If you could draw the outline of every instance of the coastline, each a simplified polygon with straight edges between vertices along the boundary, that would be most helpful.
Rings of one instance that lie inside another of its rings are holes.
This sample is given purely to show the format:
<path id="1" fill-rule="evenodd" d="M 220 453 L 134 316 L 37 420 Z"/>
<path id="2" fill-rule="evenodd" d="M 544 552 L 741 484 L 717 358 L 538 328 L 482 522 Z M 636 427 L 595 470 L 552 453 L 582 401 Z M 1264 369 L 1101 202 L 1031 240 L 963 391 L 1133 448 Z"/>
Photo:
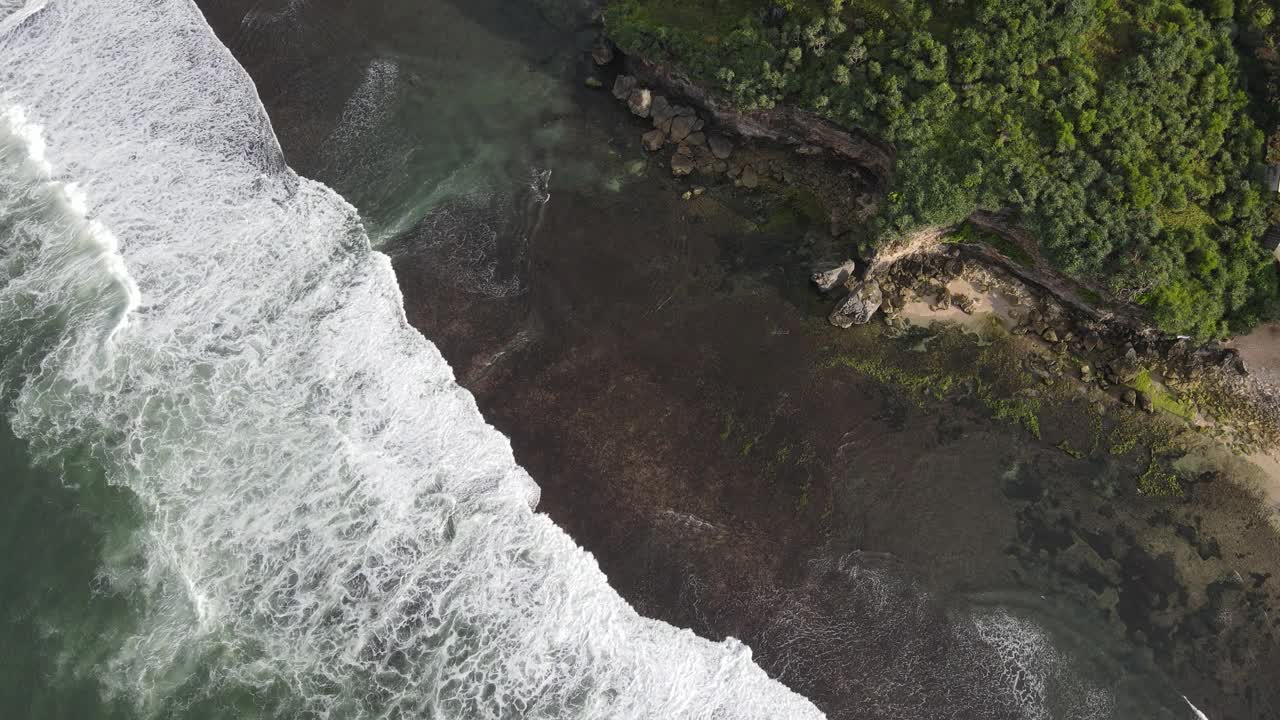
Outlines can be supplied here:
<path id="1" fill-rule="evenodd" d="M 1097 288 L 1088 287 L 1052 268 L 1039 251 L 1038 245 L 1010 213 L 978 211 L 956 226 L 921 229 L 904 238 L 873 249 L 856 263 L 860 269 L 840 287 L 850 290 L 850 300 L 839 301 L 831 322 L 842 326 L 869 321 L 876 311 L 858 298 L 856 319 L 842 319 L 842 311 L 864 285 L 892 275 L 900 263 L 920 265 L 932 255 L 979 263 L 984 279 L 997 281 L 1016 301 L 1039 305 L 1035 312 L 1070 326 L 1070 330 L 1052 329 L 1055 335 L 1072 335 L 1055 352 L 1071 356 L 1077 364 L 1102 363 L 1108 367 L 1101 386 L 1127 386 L 1137 393 L 1131 402 L 1124 391 L 1110 393 L 1116 400 L 1164 411 L 1176 406 L 1192 428 L 1206 432 L 1242 457 L 1254 459 L 1268 477 L 1266 494 L 1273 501 L 1280 493 L 1280 394 L 1276 390 L 1280 376 L 1280 322 L 1258 327 L 1251 335 L 1200 344 L 1162 332 L 1133 304 L 1105 301 Z M 867 217 L 880 202 L 892 172 L 892 148 L 859 131 L 841 128 L 810 113 L 786 107 L 742 112 L 728 107 L 672 66 L 629 55 L 620 57 L 611 47 L 609 65 L 621 64 L 630 73 L 624 90 L 613 93 L 636 113 L 635 93 L 666 93 L 675 102 L 688 102 L 720 132 L 735 138 L 746 150 L 761 154 L 761 145 L 788 148 L 805 170 L 764 173 L 762 191 L 781 205 L 795 188 L 846 187 L 853 200 L 831 200 L 813 191 L 820 208 L 810 214 L 829 219 L 832 239 L 849 243 L 844 231 Z M 1007 330 L 1042 336 L 1052 328 L 1039 317 L 1019 318 L 1000 308 Z M 934 308 L 958 321 L 965 313 L 957 307 Z M 716 174 L 721 169 L 695 165 L 700 177 Z M 862 182 L 845 186 L 845 173 L 852 169 Z M 899 309 L 879 316 L 890 323 Z M 686 151 L 682 140 L 675 157 Z"/>
<path id="2" fill-rule="evenodd" d="M 564 154 L 576 162 L 608 162 L 621 191 L 557 180 L 543 220 L 515 269 L 524 290 L 511 296 L 488 297 L 443 262 L 453 250 L 406 235 L 388 243 L 410 323 L 435 341 L 488 420 L 510 438 L 518 460 L 542 486 L 541 508 L 598 558 L 612 585 L 639 611 L 710 637 L 739 636 L 769 673 L 818 702 L 831 718 L 899 718 L 905 698 L 938 704 L 940 717 L 1023 718 L 986 671 L 1017 666 L 1019 649 L 982 639 L 972 623 L 1008 613 L 1053 630 L 1054 643 L 1083 651 L 1079 675 L 1133 707 L 1177 710 L 1185 694 L 1212 716 L 1243 716 L 1279 700 L 1273 629 L 1254 615 L 1275 608 L 1280 547 L 1245 518 L 1250 501 L 1213 471 L 1196 469 L 1181 498 L 1143 495 L 1135 489 L 1155 458 L 1160 469 L 1175 459 L 1151 450 L 1163 437 L 1141 435 L 1149 425 L 1173 428 L 1174 421 L 1114 403 L 1094 431 L 1089 415 L 1096 394 L 1078 391 L 1073 368 L 1052 353 L 1002 350 L 1043 344 L 1032 336 L 869 324 L 837 332 L 826 321 L 834 300 L 813 293 L 808 273 L 840 262 L 847 249 L 825 218 L 775 207 L 766 187 L 831 159 L 798 155 L 793 148 L 735 149 L 767 169 L 756 191 L 730 179 L 671 178 L 668 153 L 650 154 L 638 142 L 644 126 L 604 93 L 583 92 L 580 68 Z M 297 128 L 281 123 L 286 148 L 306 145 Z M 265 94 L 280 84 L 257 78 Z"/>

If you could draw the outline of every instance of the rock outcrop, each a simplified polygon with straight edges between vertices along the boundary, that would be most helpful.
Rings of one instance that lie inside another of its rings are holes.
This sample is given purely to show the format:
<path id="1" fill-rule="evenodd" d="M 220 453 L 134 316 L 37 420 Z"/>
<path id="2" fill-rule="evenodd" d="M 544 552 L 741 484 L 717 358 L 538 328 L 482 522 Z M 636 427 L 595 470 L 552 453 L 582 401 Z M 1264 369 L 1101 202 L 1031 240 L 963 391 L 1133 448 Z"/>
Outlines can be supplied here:
<path id="1" fill-rule="evenodd" d="M 821 292 L 828 292 L 837 286 L 845 283 L 852 275 L 856 267 L 853 259 L 847 259 L 844 263 L 834 268 L 824 271 L 815 272 L 812 276 L 812 280 Z"/>
<path id="2" fill-rule="evenodd" d="M 849 130 L 811 112 L 783 106 L 768 110 L 742 111 L 733 108 L 712 93 L 671 68 L 634 56 L 627 56 L 627 68 L 644 84 L 664 90 L 669 95 L 683 97 L 704 110 L 711 120 L 745 138 L 766 140 L 813 150 L 823 148 L 852 162 L 862 173 L 871 185 L 887 190 L 897 154 L 893 146 L 858 130 Z"/>
<path id="3" fill-rule="evenodd" d="M 838 305 L 829 318 L 832 325 L 843 328 L 848 328 L 854 325 L 867 324 L 880 307 L 883 301 L 881 289 L 878 283 L 874 279 L 863 282 L 852 280 L 847 283 L 851 293 Z"/>
<path id="4" fill-rule="evenodd" d="M 733 153 L 733 144 L 724 135 L 705 132 L 706 121 L 690 106 L 672 104 L 666 96 L 655 94 L 632 76 L 620 75 L 615 81 L 611 92 L 617 99 L 626 103 L 630 111 L 638 117 L 651 120 L 653 128 L 641 136 L 642 145 L 649 152 L 658 153 L 667 145 L 675 145 L 675 151 L 670 160 L 671 173 L 678 178 L 688 176 L 696 172 L 709 175 L 730 173 L 730 168 L 726 161 Z M 759 184 L 753 173 L 748 182 L 741 180 L 742 169 L 738 167 L 738 172 L 731 175 L 739 186 L 752 188 Z"/>

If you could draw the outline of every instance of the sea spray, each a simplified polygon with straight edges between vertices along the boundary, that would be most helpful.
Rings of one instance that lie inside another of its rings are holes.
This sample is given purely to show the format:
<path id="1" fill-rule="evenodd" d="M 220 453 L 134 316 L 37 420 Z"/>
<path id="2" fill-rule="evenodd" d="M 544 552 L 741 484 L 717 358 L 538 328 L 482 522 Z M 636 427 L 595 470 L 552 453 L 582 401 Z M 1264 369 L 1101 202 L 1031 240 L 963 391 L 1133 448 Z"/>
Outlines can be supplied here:
<path id="1" fill-rule="evenodd" d="M 472 718 L 754 718 L 819 717 L 812 705 L 766 677 L 737 642 L 714 643 L 639 616 L 610 589 L 592 558 L 534 508 L 538 488 L 513 460 L 507 440 L 487 425 L 436 349 L 407 325 L 388 260 L 371 250 L 355 210 L 329 189 L 288 171 L 254 88 L 188 1 L 51 0 L 46 7 L 30 3 L 0 19 L 0 110 L 9 119 L 3 154 L 7 225 L 0 309 L 7 403 L 15 431 L 49 462 L 64 448 L 92 444 L 114 482 L 134 492 L 147 516 L 136 535 L 141 564 L 104 567 L 104 584 L 138 599 L 139 629 L 103 671 L 102 682 L 158 714 L 172 698 L 242 689 L 254 692 L 264 713 L 278 716 Z M 35 137 L 45 145 L 43 166 L 34 167 Z"/>

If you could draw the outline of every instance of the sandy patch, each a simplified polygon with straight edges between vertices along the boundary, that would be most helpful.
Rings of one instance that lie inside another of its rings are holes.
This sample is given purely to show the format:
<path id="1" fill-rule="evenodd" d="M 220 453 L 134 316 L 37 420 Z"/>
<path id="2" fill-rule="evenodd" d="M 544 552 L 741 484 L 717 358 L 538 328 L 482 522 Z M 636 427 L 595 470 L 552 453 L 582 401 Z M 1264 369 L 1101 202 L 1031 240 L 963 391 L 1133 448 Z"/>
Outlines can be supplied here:
<path id="1" fill-rule="evenodd" d="M 1269 452 L 1260 452 L 1247 456 L 1247 459 L 1261 469 L 1265 475 L 1265 479 L 1262 484 L 1262 490 L 1266 498 L 1267 504 L 1280 515 L 1280 450 L 1274 450 Z"/>
<path id="2" fill-rule="evenodd" d="M 1280 384 L 1280 323 L 1269 323 L 1257 327 L 1247 335 L 1234 338 L 1225 345 L 1237 349 L 1250 372 L 1266 382 L 1273 384 Z"/>
<path id="3" fill-rule="evenodd" d="M 912 325 L 927 326 L 933 322 L 951 322 L 977 330 L 986 327 L 991 317 L 997 317 L 1008 329 L 1018 324 L 1012 317 L 1015 307 L 1003 293 L 995 292 L 981 292 L 967 280 L 961 277 L 957 277 L 948 282 L 946 286 L 951 293 L 967 295 L 975 301 L 972 315 L 968 314 L 953 305 L 943 310 L 934 311 L 930 307 L 932 299 L 928 298 L 912 300 L 904 305 L 899 315 Z"/>

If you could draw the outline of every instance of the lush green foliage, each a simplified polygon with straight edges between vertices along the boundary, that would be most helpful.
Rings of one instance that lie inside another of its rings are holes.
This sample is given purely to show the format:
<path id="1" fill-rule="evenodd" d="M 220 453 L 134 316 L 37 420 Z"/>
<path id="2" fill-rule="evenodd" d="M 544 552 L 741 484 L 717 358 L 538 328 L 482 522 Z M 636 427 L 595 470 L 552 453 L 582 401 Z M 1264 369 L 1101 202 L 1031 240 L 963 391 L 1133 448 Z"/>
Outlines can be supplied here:
<path id="1" fill-rule="evenodd" d="M 801 0 L 617 0 L 606 15 L 609 32 L 624 50 L 676 61 L 685 72 L 717 88 L 742 108 L 767 108 L 785 102 L 811 109 L 847 126 L 862 127 L 895 144 L 899 154 L 895 181 L 875 230 L 884 238 L 924 225 L 956 223 L 976 209 L 1016 208 L 1054 262 L 1070 274 L 1104 283 L 1115 296 L 1144 304 L 1165 329 L 1203 338 L 1246 327 L 1275 311 L 1278 287 L 1270 256 L 1258 245 L 1272 201 L 1260 181 L 1266 142 L 1257 122 L 1272 123 L 1265 62 L 1248 58 L 1243 66 L 1228 29 L 1234 18 L 1248 16 L 1255 47 L 1262 47 L 1278 25 L 1266 0 L 832 0 L 826 4 Z"/>

